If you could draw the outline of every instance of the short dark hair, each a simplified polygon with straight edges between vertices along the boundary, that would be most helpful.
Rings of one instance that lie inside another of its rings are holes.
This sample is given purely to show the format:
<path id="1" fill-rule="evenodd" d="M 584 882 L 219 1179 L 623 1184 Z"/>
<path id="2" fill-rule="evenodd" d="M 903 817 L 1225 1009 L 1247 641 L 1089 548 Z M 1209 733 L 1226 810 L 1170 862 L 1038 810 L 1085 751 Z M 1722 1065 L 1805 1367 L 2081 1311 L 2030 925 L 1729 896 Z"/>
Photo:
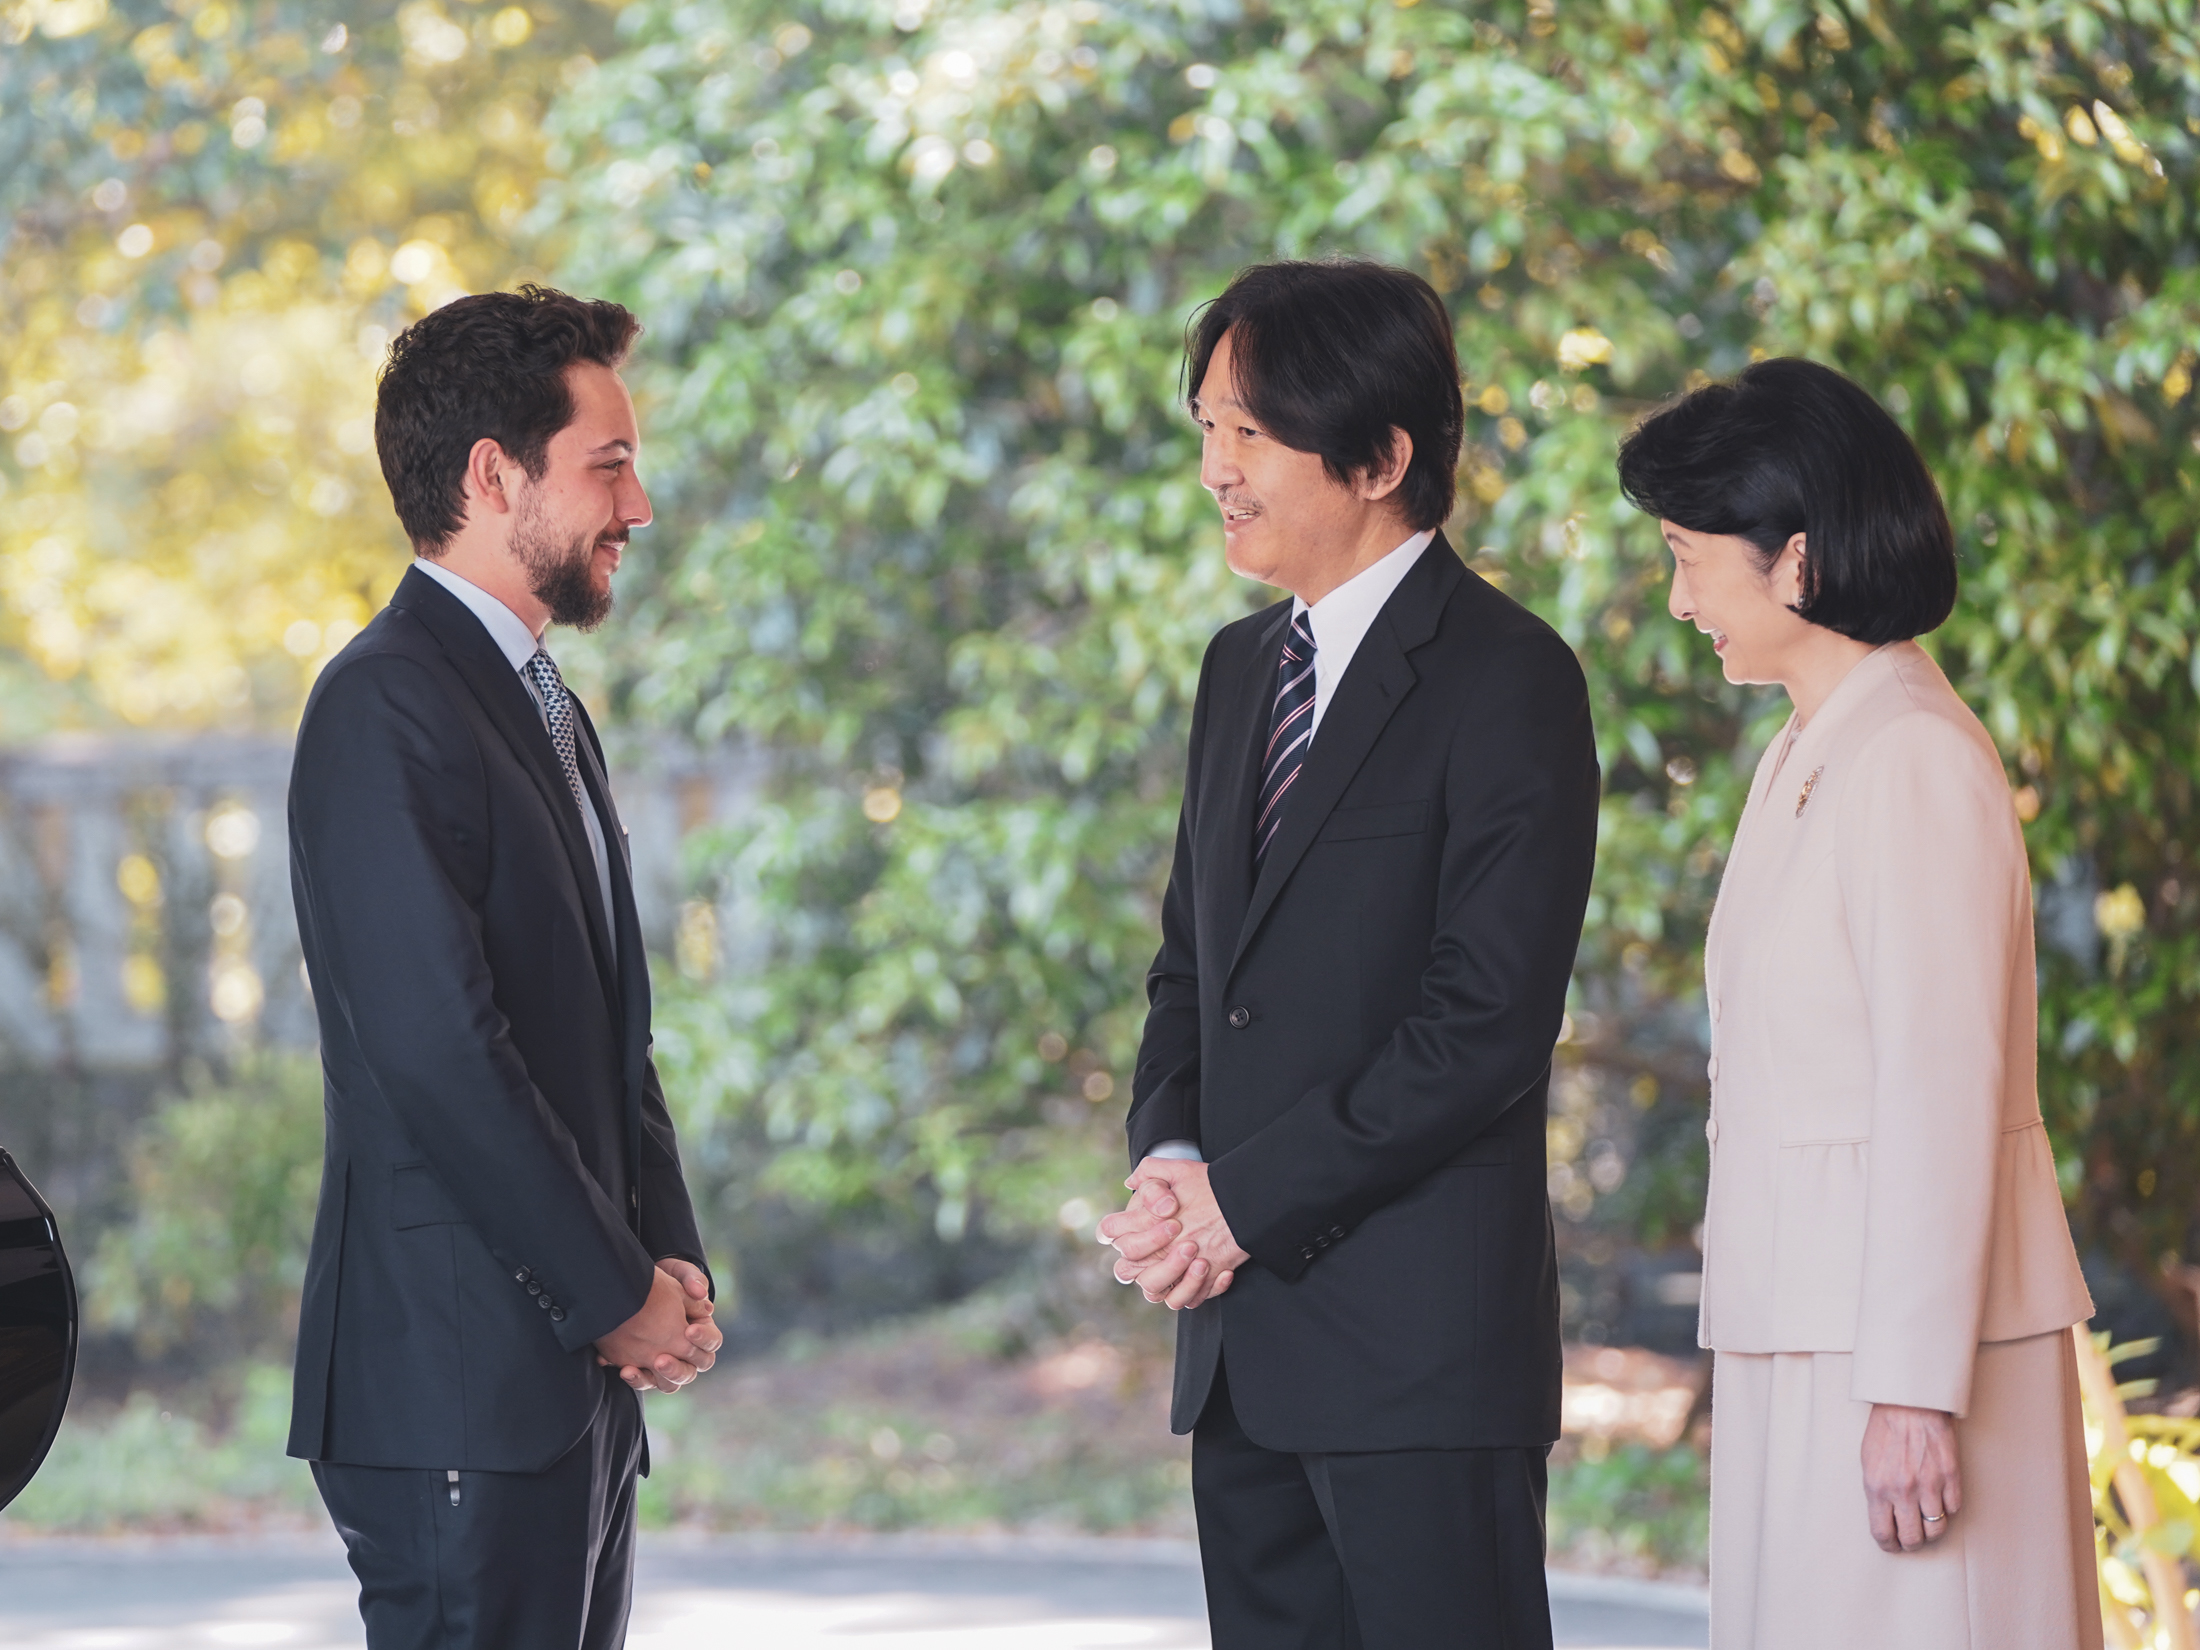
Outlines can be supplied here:
<path id="1" fill-rule="evenodd" d="M 1751 364 L 1733 379 L 1687 392 L 1644 418 L 1622 441 L 1617 462 L 1622 493 L 1637 508 L 1693 532 L 1744 537 L 1755 548 L 1760 569 L 1768 572 L 1793 534 L 1808 535 L 1797 614 L 1813 623 L 1872 645 L 1911 638 L 1937 628 L 1953 609 L 1958 583 L 1954 538 L 1943 500 L 1915 444 L 1873 397 L 1846 376 L 1806 359 L 1774 358 Z"/>
<path id="2" fill-rule="evenodd" d="M 578 360 L 618 368 L 642 326 L 622 305 L 526 284 L 517 291 L 465 296 L 440 307 L 397 335 L 379 378 L 375 430 L 378 457 L 401 524 L 416 548 L 432 553 L 447 544 L 464 520 L 463 478 L 471 449 L 482 438 L 492 439 L 534 479 L 544 474 L 548 442 L 575 417 L 575 403 L 564 372 Z"/>
<path id="3" fill-rule="evenodd" d="M 1331 480 L 1346 486 L 1389 458 L 1394 426 L 1412 439 L 1412 459 L 1394 498 L 1416 531 L 1440 526 L 1452 511 L 1465 413 L 1451 316 L 1431 284 L 1411 272 L 1363 260 L 1336 259 L 1319 262 L 1283 261 L 1241 270 L 1223 293 L 1195 314 L 1187 343 L 1185 400 L 1195 402 L 1218 342 L 1229 331 L 1237 398 L 1270 433 L 1291 449 L 1319 455 Z"/>

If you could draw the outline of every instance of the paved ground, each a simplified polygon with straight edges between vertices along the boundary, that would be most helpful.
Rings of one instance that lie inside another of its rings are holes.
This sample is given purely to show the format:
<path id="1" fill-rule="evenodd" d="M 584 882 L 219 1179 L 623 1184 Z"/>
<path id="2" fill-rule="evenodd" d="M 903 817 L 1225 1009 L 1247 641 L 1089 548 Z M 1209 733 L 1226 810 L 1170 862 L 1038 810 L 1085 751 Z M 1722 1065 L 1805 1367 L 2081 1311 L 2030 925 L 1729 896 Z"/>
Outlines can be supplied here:
<path id="1" fill-rule="evenodd" d="M 698 1645 L 735 1645 L 750 1650 L 1204 1650 L 1207 1645 L 1199 1577 L 1189 1547 L 1180 1543 L 1098 1541 L 983 1543 L 916 1538 L 687 1540 L 664 1536 L 645 1545 L 630 1650 L 691 1650 Z M 264 1646 L 295 1650 L 354 1650 L 363 1643 L 348 1572 L 335 1541 L 293 1538 L 231 1541 L 0 1541 L 0 1644 L 12 1650 L 208 1650 L 222 1646 Z M 1701 1594 L 1685 1589 L 1555 1576 L 1558 1643 L 1579 1650 L 1659 1650 L 1708 1644 Z"/>

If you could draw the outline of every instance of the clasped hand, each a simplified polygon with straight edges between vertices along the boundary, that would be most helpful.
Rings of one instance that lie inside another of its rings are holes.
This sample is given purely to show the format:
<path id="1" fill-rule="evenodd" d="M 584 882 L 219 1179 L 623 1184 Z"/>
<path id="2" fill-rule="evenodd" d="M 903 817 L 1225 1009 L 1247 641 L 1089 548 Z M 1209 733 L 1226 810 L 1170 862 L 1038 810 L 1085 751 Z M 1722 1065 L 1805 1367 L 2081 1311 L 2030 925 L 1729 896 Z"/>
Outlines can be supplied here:
<path id="1" fill-rule="evenodd" d="M 1146 1300 L 1178 1310 L 1191 1309 L 1227 1291 L 1238 1268 L 1252 1258 L 1234 1240 L 1209 1184 L 1208 1166 L 1201 1162 L 1147 1158 L 1124 1183 L 1132 1193 L 1127 1208 L 1100 1221 L 1098 1238 L 1118 1251 L 1112 1269 L 1118 1282 L 1137 1285 Z"/>
<path id="2" fill-rule="evenodd" d="M 676 1257 L 658 1261 L 649 1294 L 642 1308 L 624 1324 L 596 1343 L 599 1367 L 617 1367 L 621 1378 L 636 1391 L 675 1392 L 712 1367 L 724 1337 L 714 1324 L 708 1278 L 698 1266 Z"/>

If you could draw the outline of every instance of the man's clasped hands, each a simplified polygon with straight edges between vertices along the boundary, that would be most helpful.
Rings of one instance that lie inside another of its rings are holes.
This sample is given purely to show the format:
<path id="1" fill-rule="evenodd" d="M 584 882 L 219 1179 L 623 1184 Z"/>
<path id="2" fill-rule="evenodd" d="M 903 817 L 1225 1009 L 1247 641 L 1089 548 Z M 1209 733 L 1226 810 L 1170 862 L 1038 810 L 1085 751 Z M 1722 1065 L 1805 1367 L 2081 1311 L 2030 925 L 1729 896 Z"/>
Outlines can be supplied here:
<path id="1" fill-rule="evenodd" d="M 1137 1285 L 1147 1301 L 1187 1310 L 1227 1291 L 1238 1269 L 1252 1257 L 1236 1243 L 1212 1191 L 1206 1163 L 1163 1158 L 1146 1158 L 1125 1183 L 1132 1193 L 1127 1208 L 1100 1221 L 1097 1236 L 1117 1251 L 1112 1270 L 1118 1282 Z"/>
<path id="2" fill-rule="evenodd" d="M 1209 1185 L 1207 1165 L 1201 1162 L 1148 1158 L 1125 1183 L 1132 1195 L 1126 1208 L 1099 1223 L 1100 1240 L 1115 1247 L 1114 1275 L 1121 1283 L 1138 1285 L 1147 1300 L 1177 1310 L 1195 1307 L 1230 1288 L 1236 1269 L 1251 1258 L 1234 1240 Z M 675 1391 L 712 1367 L 723 1336 L 714 1324 L 708 1277 L 697 1266 L 675 1257 L 659 1260 L 648 1299 L 632 1319 L 597 1343 L 598 1364 L 614 1368 L 635 1391 Z"/>
<path id="3" fill-rule="evenodd" d="M 598 1366 L 617 1368 L 622 1380 L 636 1391 L 675 1392 L 712 1367 L 724 1339 L 714 1322 L 709 1277 L 698 1267 L 682 1258 L 670 1257 L 659 1260 L 653 1275 L 651 1291 L 639 1312 L 596 1344 Z"/>

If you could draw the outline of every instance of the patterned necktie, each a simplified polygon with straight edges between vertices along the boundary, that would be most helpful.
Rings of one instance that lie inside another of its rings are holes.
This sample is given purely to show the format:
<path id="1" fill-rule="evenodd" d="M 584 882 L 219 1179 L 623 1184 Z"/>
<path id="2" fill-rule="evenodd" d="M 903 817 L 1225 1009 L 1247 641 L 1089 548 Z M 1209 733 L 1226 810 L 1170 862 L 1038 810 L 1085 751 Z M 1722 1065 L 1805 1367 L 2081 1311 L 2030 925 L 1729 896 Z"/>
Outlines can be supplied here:
<path id="1" fill-rule="evenodd" d="M 1281 654 L 1277 691 L 1273 706 L 1270 737 L 1265 751 L 1255 831 L 1255 863 L 1261 864 L 1282 820 L 1284 799 L 1299 775 L 1311 741 L 1316 698 L 1315 643 L 1307 611 L 1301 610 L 1295 617 Z"/>
<path id="2" fill-rule="evenodd" d="M 548 651 L 538 648 L 524 667 L 540 694 L 548 731 L 573 795 L 585 818 L 587 806 L 586 794 L 577 764 L 574 723 L 570 697 L 555 663 Z"/>

